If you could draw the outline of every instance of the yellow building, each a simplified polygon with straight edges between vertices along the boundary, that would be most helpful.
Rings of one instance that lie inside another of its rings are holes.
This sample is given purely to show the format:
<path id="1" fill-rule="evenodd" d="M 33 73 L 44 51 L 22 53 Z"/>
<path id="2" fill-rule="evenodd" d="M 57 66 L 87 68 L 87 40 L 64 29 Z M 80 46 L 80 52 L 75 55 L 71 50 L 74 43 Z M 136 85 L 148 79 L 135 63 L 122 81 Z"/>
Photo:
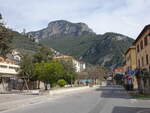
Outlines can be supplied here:
<path id="1" fill-rule="evenodd" d="M 131 46 L 125 53 L 125 62 L 126 60 L 125 69 L 128 70 L 128 69 L 135 70 L 136 68 L 136 47 L 135 46 Z"/>
<path id="2" fill-rule="evenodd" d="M 125 53 L 125 62 L 126 60 L 125 68 L 126 72 L 128 70 L 133 70 L 134 71 L 135 70 L 137 66 L 136 65 L 136 47 L 135 46 L 131 46 Z M 134 88 L 138 88 L 137 80 L 135 76 L 131 76 L 133 77 L 132 80 L 133 80 L 132 83 L 133 81 L 133 86 Z"/>
<path id="3" fill-rule="evenodd" d="M 150 25 L 145 26 L 144 28 L 137 38 L 134 42 L 133 44 L 136 46 L 136 51 L 137 59 L 136 57 L 137 63 L 137 68 L 141 68 L 140 69 L 146 68 L 149 72 L 150 70 Z"/>

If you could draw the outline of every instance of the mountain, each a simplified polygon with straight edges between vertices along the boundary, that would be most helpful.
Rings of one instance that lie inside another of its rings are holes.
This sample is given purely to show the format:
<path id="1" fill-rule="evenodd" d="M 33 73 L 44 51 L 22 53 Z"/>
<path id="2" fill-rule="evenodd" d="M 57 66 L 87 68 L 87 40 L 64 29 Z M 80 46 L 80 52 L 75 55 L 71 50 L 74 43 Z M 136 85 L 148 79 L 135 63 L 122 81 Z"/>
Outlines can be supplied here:
<path id="1" fill-rule="evenodd" d="M 101 35 L 101 38 L 87 50 L 81 58 L 85 61 L 86 61 L 92 64 L 100 64 L 106 67 L 113 68 L 120 66 L 124 65 L 123 64 L 123 56 L 125 51 L 126 51 L 133 41 L 134 40 L 126 36 L 120 34 L 114 33 L 106 33 L 103 35 Z"/>
<path id="2" fill-rule="evenodd" d="M 59 35 L 64 35 L 68 34 L 66 35 L 77 36 L 81 36 L 83 34 L 95 34 L 86 24 L 82 23 L 73 23 L 63 20 L 57 20 L 59 21 L 54 21 L 48 24 L 48 27 L 44 29 L 34 32 L 31 32 L 27 34 L 34 37 L 35 37 L 40 40 L 41 39 L 50 37 L 56 35 L 61 34 Z"/>
<path id="3" fill-rule="evenodd" d="M 13 50 L 14 49 L 15 49 L 22 53 L 32 54 L 33 53 L 39 49 L 40 45 L 34 42 L 32 42 L 34 41 L 28 38 L 28 37 L 23 35 L 18 32 L 12 30 L 4 27 L 5 26 L 0 26 L 0 30 L 5 28 L 10 34 L 11 32 L 12 40 L 11 46 Z M 0 32 L 0 36 L 1 34 L 3 32 Z"/>
<path id="4" fill-rule="evenodd" d="M 106 67 L 111 68 L 117 67 L 122 65 L 123 59 L 123 54 L 126 50 L 132 43 L 133 39 L 127 36 L 121 34 L 109 32 L 104 34 L 98 35 L 91 30 L 86 24 L 82 23 L 72 23 L 67 21 L 61 20 L 57 21 L 55 21 L 48 24 L 48 27 L 38 31 L 33 32 L 29 32 L 28 35 L 33 37 L 39 40 L 40 43 L 48 46 L 57 50 L 64 54 L 73 56 L 88 63 L 96 65 L 102 65 Z"/>
<path id="5" fill-rule="evenodd" d="M 13 35 L 12 46 L 13 48 L 18 50 L 19 52 L 28 54 L 32 54 L 36 51 L 42 46 L 40 45 L 39 44 L 34 42 L 34 41 L 30 39 L 26 36 L 19 33 L 15 31 L 12 31 Z"/>

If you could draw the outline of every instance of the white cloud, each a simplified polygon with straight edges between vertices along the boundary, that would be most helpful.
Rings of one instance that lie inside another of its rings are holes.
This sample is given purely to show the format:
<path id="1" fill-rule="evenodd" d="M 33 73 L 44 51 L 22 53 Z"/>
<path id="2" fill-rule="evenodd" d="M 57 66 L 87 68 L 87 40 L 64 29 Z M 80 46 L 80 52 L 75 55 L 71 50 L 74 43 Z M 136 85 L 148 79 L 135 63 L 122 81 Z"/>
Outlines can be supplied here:
<path id="1" fill-rule="evenodd" d="M 150 1 L 148 0 L 0 0 L 0 11 L 4 17 L 6 22 L 8 26 L 16 30 L 17 30 L 21 31 L 24 27 L 25 28 L 29 31 L 33 30 L 37 30 L 46 27 L 49 22 L 55 20 L 62 19 L 74 22 L 84 22 L 88 24 L 96 33 L 101 34 L 107 32 L 116 32 L 120 33 L 136 38 L 137 36 L 146 24 L 149 24 L 150 17 L 149 13 Z"/>

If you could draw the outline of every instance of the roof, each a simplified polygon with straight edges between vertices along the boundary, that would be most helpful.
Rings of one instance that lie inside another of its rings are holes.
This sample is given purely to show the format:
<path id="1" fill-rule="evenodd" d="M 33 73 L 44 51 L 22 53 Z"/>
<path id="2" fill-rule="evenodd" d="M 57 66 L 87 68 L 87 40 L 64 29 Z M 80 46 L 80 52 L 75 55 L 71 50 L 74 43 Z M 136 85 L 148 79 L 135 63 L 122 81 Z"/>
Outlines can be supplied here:
<path id="1" fill-rule="evenodd" d="M 54 57 L 54 59 L 70 59 L 74 57 L 71 56 L 57 56 L 59 57 Z"/>
<path id="2" fill-rule="evenodd" d="M 125 56 L 129 51 L 129 50 L 137 48 L 134 46 L 132 46 L 129 48 L 128 49 L 125 53 Z"/>
<path id="3" fill-rule="evenodd" d="M 122 67 L 114 69 L 114 72 L 124 72 L 125 68 L 124 70 L 124 67 Z"/>
<path id="4" fill-rule="evenodd" d="M 0 63 L 5 63 L 10 64 L 14 64 L 14 62 L 9 59 L 5 59 L 2 57 L 0 57 Z"/>
<path id="5" fill-rule="evenodd" d="M 138 36 L 137 38 L 133 43 L 133 45 L 135 45 L 137 41 L 141 38 L 145 31 L 148 31 L 146 30 L 150 29 L 150 23 L 148 26 L 147 24 Z"/>

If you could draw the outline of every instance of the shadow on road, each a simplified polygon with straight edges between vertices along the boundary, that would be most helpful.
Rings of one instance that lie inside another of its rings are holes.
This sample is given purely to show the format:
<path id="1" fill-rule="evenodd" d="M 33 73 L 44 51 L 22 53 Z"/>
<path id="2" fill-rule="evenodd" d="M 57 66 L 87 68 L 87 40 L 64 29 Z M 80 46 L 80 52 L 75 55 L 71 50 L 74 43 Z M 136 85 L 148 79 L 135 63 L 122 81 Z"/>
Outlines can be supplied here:
<path id="1" fill-rule="evenodd" d="M 96 91 L 101 91 L 102 93 L 101 92 L 101 97 L 106 98 L 119 98 L 130 99 L 130 98 L 127 93 L 124 89 L 125 88 L 123 88 L 119 86 L 104 86 L 106 87 L 101 87 L 96 89 Z"/>
<path id="2" fill-rule="evenodd" d="M 116 108 L 115 106 L 112 112 L 113 113 L 150 113 L 150 108 L 146 108 L 132 107 L 127 107 L 117 106 Z"/>

